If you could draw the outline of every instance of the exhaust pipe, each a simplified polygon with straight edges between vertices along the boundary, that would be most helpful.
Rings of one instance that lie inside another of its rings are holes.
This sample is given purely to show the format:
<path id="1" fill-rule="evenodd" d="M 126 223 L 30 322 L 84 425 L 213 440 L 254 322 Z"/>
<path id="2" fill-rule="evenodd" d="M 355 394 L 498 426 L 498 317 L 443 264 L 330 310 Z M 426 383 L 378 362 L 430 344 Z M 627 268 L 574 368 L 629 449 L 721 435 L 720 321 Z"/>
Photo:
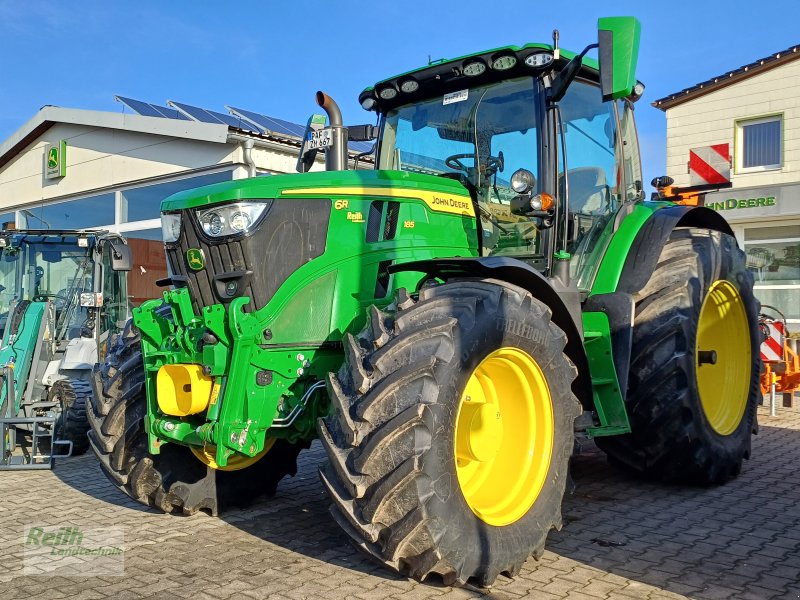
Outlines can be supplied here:
<path id="1" fill-rule="evenodd" d="M 348 166 L 348 150 L 347 146 L 348 136 L 348 131 L 343 125 L 341 112 L 336 102 L 321 90 L 316 93 L 316 100 L 319 106 L 327 113 L 332 133 L 332 147 L 326 149 L 325 153 L 326 161 L 326 170 L 331 171 L 346 170 Z"/>

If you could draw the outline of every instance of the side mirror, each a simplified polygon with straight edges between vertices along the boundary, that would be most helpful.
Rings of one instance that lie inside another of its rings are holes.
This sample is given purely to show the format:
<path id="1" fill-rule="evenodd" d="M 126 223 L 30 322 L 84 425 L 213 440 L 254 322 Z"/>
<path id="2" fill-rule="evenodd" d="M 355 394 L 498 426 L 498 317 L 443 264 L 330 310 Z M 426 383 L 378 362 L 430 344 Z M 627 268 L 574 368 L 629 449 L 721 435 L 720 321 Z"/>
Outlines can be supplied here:
<path id="1" fill-rule="evenodd" d="M 607 17 L 598 19 L 598 36 L 601 88 L 604 101 L 614 100 L 628 96 L 632 93 L 637 82 L 635 73 L 638 54 L 641 24 L 635 17 Z"/>
<path id="2" fill-rule="evenodd" d="M 115 271 L 130 271 L 132 267 L 132 254 L 129 246 L 118 241 L 110 241 L 111 249 L 111 257 L 112 261 L 111 268 Z"/>

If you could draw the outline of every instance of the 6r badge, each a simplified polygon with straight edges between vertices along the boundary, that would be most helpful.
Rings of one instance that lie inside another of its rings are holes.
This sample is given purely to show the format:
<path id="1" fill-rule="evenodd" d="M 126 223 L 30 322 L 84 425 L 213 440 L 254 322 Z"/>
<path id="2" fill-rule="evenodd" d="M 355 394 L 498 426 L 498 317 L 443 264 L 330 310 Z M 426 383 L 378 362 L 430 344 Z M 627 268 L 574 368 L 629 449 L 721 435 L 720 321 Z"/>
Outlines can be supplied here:
<path id="1" fill-rule="evenodd" d="M 204 269 L 205 265 L 205 261 L 203 252 L 201 249 L 191 248 L 186 251 L 186 257 L 188 266 L 193 270 L 198 271 Z"/>

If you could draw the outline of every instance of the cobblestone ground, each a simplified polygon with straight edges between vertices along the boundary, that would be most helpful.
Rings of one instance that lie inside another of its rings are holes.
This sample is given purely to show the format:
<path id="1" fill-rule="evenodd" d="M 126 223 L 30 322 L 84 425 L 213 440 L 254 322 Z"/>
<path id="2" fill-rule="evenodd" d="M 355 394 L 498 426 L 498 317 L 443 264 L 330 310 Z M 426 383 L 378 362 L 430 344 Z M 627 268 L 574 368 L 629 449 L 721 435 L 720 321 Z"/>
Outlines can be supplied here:
<path id="1" fill-rule="evenodd" d="M 565 528 L 550 536 L 544 556 L 538 563 L 531 558 L 514 581 L 501 577 L 491 590 L 423 585 L 394 575 L 353 550 L 330 517 L 315 466 L 324 458 L 318 444 L 302 455 L 298 476 L 283 482 L 276 497 L 218 519 L 199 514 L 192 517 L 162 515 L 128 500 L 105 479 L 92 455 L 62 461 L 53 472 L 0 472 L 0 599 L 32 598 L 270 598 L 449 599 L 479 597 L 506 599 L 529 597 L 538 599 L 659 598 L 747 599 L 800 598 L 800 409 L 783 409 L 775 419 L 760 408 L 761 433 L 755 439 L 752 457 L 737 480 L 721 487 L 693 488 L 666 486 L 634 480 L 608 466 L 602 453 L 589 443 L 573 461 L 574 493 L 564 501 Z M 60 577 L 23 575 L 24 527 L 29 524 L 87 527 L 123 526 L 125 535 L 124 576 Z"/>

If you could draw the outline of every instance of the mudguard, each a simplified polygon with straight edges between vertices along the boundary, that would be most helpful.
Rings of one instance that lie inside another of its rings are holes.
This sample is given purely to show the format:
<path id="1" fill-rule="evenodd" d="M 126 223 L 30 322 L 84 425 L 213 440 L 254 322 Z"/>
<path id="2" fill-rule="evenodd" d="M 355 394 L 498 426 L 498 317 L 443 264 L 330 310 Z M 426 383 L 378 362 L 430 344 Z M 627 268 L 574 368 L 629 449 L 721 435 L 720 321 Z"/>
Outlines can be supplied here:
<path id="1" fill-rule="evenodd" d="M 390 273 L 409 271 L 424 273 L 431 278 L 437 278 L 445 281 L 456 278 L 466 278 L 496 279 L 515 285 L 528 291 L 551 308 L 553 321 L 568 336 L 565 352 L 578 370 L 578 375 L 572 385 L 573 390 L 585 408 L 589 409 L 593 407 L 592 387 L 587 358 L 584 349 L 581 329 L 576 320 L 580 315 L 573 315 L 550 281 L 539 272 L 521 261 L 508 257 L 493 257 L 431 259 L 391 265 L 388 269 Z"/>
<path id="2" fill-rule="evenodd" d="M 633 295 L 644 287 L 655 269 L 662 249 L 673 230 L 677 227 L 694 227 L 714 230 L 733 236 L 733 232 L 725 219 L 714 210 L 704 207 L 696 207 L 676 205 L 655 211 L 640 229 L 631 246 L 623 267 L 616 291 Z"/>

